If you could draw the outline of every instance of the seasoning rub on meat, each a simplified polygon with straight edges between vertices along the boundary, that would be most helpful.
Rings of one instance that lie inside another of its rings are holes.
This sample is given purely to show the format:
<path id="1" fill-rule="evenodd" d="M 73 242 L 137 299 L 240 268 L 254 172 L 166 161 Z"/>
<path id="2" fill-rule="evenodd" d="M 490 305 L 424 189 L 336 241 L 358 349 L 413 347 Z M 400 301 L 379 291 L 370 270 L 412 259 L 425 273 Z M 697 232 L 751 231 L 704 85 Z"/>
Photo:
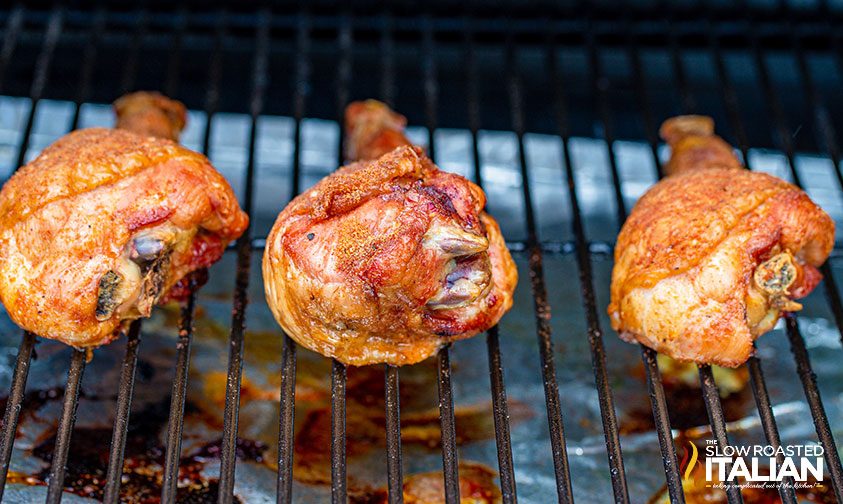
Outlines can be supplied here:
<path id="1" fill-rule="evenodd" d="M 809 294 L 822 278 L 818 268 L 826 260 L 834 245 L 834 221 L 800 189 L 776 177 L 743 169 L 726 142 L 714 135 L 713 121 L 706 117 L 684 116 L 666 121 L 661 133 L 673 150 L 667 170 L 671 175 L 654 186 L 638 201 L 620 232 L 615 249 L 615 264 L 612 276 L 610 314 L 613 328 L 627 341 L 642 343 L 677 360 L 733 367 L 743 364 L 753 352 L 753 340 L 773 328 L 782 313 L 801 310 L 796 300 Z"/>
<path id="2" fill-rule="evenodd" d="M 350 104 L 346 111 L 347 155 L 353 160 L 293 200 L 279 216 L 269 236 L 263 262 L 263 271 L 267 300 L 278 322 L 297 342 L 310 349 L 350 365 L 385 363 L 399 365 L 416 363 L 434 354 L 444 343 L 472 336 L 493 326 L 511 306 L 517 273 L 496 221 L 484 211 L 485 195 L 478 186 L 458 175 L 440 171 L 420 148 L 412 146 L 402 132 L 406 120 L 383 104 L 372 100 Z"/>
<path id="3" fill-rule="evenodd" d="M 127 321 L 148 316 L 155 304 L 184 297 L 202 280 L 204 269 L 219 259 L 228 243 L 241 235 L 249 223 L 228 183 L 205 157 L 175 143 L 187 117 L 184 105 L 155 93 L 140 92 L 128 95 L 115 102 L 118 129 L 93 128 L 74 131 L 56 141 L 9 179 L 0 193 L 0 299 L 14 322 L 35 334 L 81 348 L 102 345 L 114 339 Z"/>

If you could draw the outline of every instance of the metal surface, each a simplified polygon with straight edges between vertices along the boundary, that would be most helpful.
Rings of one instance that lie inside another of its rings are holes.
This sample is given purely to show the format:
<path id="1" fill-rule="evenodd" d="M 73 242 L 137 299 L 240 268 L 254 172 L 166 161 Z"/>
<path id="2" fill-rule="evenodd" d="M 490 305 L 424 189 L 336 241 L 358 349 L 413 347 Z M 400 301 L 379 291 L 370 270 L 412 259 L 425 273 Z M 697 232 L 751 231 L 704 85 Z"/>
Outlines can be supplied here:
<path id="1" fill-rule="evenodd" d="M 712 81 L 738 149 L 748 161 L 750 146 L 759 145 L 757 128 L 742 123 L 741 96 L 725 54 L 735 49 L 749 52 L 771 117 L 772 143 L 784 153 L 787 171 L 798 185 L 808 182 L 795 165 L 801 138 L 794 138 L 791 97 L 778 94 L 765 58 L 770 47 L 794 51 L 798 79 L 818 140 L 816 144 L 831 159 L 835 181 L 843 183 L 838 133 L 834 126 L 835 97 L 823 93 L 823 83 L 807 62 L 814 52 L 840 51 L 840 36 L 833 33 L 839 14 L 793 13 L 783 23 L 759 10 L 725 11 L 668 10 L 661 23 L 647 24 L 635 17 L 624 18 L 618 34 L 606 29 L 618 19 L 596 7 L 580 18 L 553 15 L 541 30 L 520 18 L 506 22 L 474 14 L 452 18 L 434 10 L 417 17 L 401 11 L 373 14 L 344 10 L 329 14 L 316 7 L 296 13 L 194 12 L 182 5 L 163 21 L 158 12 L 65 9 L 60 6 L 40 9 L 19 7 L 3 12 L 0 57 L 0 90 L 21 90 L 31 101 L 21 125 L 22 139 L 14 155 L 17 167 L 29 158 L 38 102 L 66 92 L 50 79 L 64 63 L 57 54 L 69 39 L 82 54 L 73 92 L 72 128 L 79 125 L 81 107 L 104 88 L 131 90 L 147 70 L 143 52 L 165 30 L 170 46 L 160 89 L 177 96 L 184 87 L 179 78 L 192 66 L 183 51 L 199 46 L 211 64 L 201 78 L 207 122 L 202 133 L 202 151 L 210 152 L 214 114 L 223 107 L 250 113 L 242 204 L 249 212 L 253 206 L 259 121 L 268 112 L 288 111 L 294 122 L 290 198 L 304 189 L 306 156 L 304 124 L 308 116 L 341 120 L 344 106 L 361 92 L 355 80 L 375 83 L 369 90 L 390 104 L 411 102 L 407 112 L 425 125 L 429 155 L 442 155 L 435 134 L 454 119 L 469 130 L 473 180 L 482 186 L 489 185 L 481 166 L 480 134 L 482 128 L 504 128 L 515 133 L 515 167 L 522 181 L 525 239 L 507 237 L 512 251 L 528 261 L 548 434 L 558 502 L 572 502 L 575 492 L 562 412 L 570 406 L 560 394 L 544 255 L 573 255 L 585 321 L 585 333 L 564 335 L 587 339 L 607 461 L 613 501 L 630 502 L 630 495 L 612 379 L 612 358 L 604 341 L 593 260 L 611 255 L 611 241 L 591 240 L 570 143 L 581 134 L 602 138 L 612 188 L 603 187 L 619 225 L 627 217 L 627 189 L 614 146 L 629 135 L 631 122 L 641 127 L 657 173 L 661 173 L 655 106 L 661 99 L 650 86 L 642 61 L 653 47 L 667 52 L 680 111 L 701 113 L 711 101 L 694 93 L 694 69 L 687 67 L 688 44 L 710 56 L 716 76 Z M 238 241 L 220 454 L 218 502 L 233 502 L 249 282 L 252 254 L 266 243 L 250 230 Z M 562 179 L 569 190 L 572 239 L 538 236 L 536 191 L 531 182 L 525 135 L 534 130 L 544 130 L 561 138 Z M 163 471 L 162 502 L 176 501 L 196 302 L 193 296 L 181 308 Z M 501 341 L 512 336 L 493 328 L 486 336 L 492 418 L 501 492 L 505 503 L 516 503 L 516 469 L 504 371 L 514 365 L 501 350 Z M 817 436 L 826 451 L 826 464 L 837 500 L 843 499 L 843 473 L 832 430 L 804 339 L 795 317 L 786 318 L 786 333 Z M 293 502 L 297 351 L 295 343 L 281 332 L 277 502 Z M 106 502 L 117 502 L 139 350 L 141 323 L 132 324 L 121 366 L 104 496 Z M 444 347 L 438 355 L 437 368 L 444 489 L 447 503 L 459 502 L 460 481 L 455 398 L 451 361 L 457 348 Z M 656 353 L 640 350 L 670 501 L 684 502 L 681 475 Z M 402 453 L 399 370 L 386 366 L 384 376 L 386 498 L 391 503 L 402 502 L 405 457 Z M 349 496 L 346 436 L 347 369 L 335 361 L 331 366 L 331 493 L 333 502 L 345 502 Z M 59 502 L 74 423 L 85 360 L 83 352 L 72 352 L 47 492 L 49 502 Z M 0 498 L 4 489 L 36 338 L 25 333 L 17 350 L 0 440 Z M 783 444 L 759 356 L 746 364 L 764 438 L 774 447 Z M 629 60 L 634 111 L 619 118 L 611 84 L 615 70 L 603 60 L 609 46 Z M 698 373 L 712 433 L 721 445 L 728 443 L 727 422 L 711 368 L 702 367 Z M 500 104 L 490 104 L 480 91 L 490 48 L 500 49 Z M 270 92 L 273 54 L 293 52 L 289 82 L 293 99 Z M 116 86 L 100 80 L 97 71 L 101 54 L 112 43 L 124 48 Z M 827 306 L 843 338 L 843 307 L 832 265 L 823 266 Z M 581 110 L 568 110 L 569 86 L 578 76 L 585 80 L 594 122 L 583 121 Z M 226 53 L 249 54 L 250 77 L 238 89 L 225 69 Z M 440 56 L 455 48 L 460 68 L 458 85 L 465 88 L 466 106 L 450 106 L 453 73 Z M 336 49 L 329 88 L 314 87 L 326 65 L 313 55 L 327 44 Z M 582 51 L 585 73 L 575 76 L 559 64 L 558 53 L 573 47 Z M 355 71 L 359 45 L 376 48 L 376 76 Z M 21 47 L 34 48 L 32 71 L 23 72 L 12 66 Z M 418 51 L 416 75 L 408 78 L 402 61 L 409 45 Z M 547 64 L 540 78 L 532 79 L 537 67 L 523 62 L 538 53 Z M 537 101 L 528 99 L 545 77 L 552 84 Z M 797 501 L 793 489 L 779 488 L 784 503 Z M 741 502 L 740 492 L 728 490 L 728 502 Z M 551 110 L 535 109 L 535 101 L 554 104 Z M 310 99 L 314 89 L 327 90 L 327 96 Z M 405 89 L 409 78 L 419 82 L 411 92 Z M 231 98 L 234 89 L 245 90 L 237 100 Z M 338 141 L 338 157 L 342 162 L 342 141 Z M 718 22 L 728 16 L 732 24 Z"/>
<path id="2" fill-rule="evenodd" d="M 140 320 L 135 320 L 131 325 L 127 334 L 126 350 L 125 357 L 122 364 L 118 389 L 117 404 L 115 416 L 115 423 L 110 444 L 110 450 L 103 501 L 107 503 L 115 503 L 120 501 L 120 487 L 122 474 L 127 433 L 133 395 L 137 362 L 138 348 L 142 323 Z"/>

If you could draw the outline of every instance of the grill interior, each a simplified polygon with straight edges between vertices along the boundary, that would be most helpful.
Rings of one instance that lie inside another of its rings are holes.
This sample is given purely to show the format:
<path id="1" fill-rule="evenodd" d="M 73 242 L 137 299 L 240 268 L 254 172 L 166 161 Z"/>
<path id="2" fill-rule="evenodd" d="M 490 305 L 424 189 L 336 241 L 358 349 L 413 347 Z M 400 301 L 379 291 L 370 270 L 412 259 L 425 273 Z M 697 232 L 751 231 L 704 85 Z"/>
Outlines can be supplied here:
<path id="1" fill-rule="evenodd" d="M 660 120 L 674 114 L 696 112 L 714 116 L 721 131 L 754 170 L 766 149 L 776 153 L 781 175 L 808 189 L 840 221 L 843 183 L 836 118 L 843 117 L 840 83 L 843 72 L 843 48 L 840 11 L 833 5 L 643 5 L 624 12 L 599 5 L 552 9 L 538 4 L 519 7 L 506 16 L 502 6 L 456 12 L 449 6 L 433 4 L 423 13 L 399 4 L 387 13 L 366 5 L 341 11 L 320 3 L 284 9 L 248 5 L 226 10 L 195 6 L 144 6 L 116 9 L 83 5 L 17 6 L 0 11 L 0 95 L 25 98 L 1 168 L 5 177 L 63 132 L 37 135 L 39 116 L 52 101 L 70 104 L 64 131 L 83 125 L 86 106 L 107 103 L 130 89 L 156 89 L 185 102 L 200 120 L 189 145 L 238 169 L 235 175 L 222 169 L 240 192 L 242 207 L 253 216 L 252 226 L 229 252 L 236 256 L 219 461 L 218 502 L 234 501 L 245 325 L 250 286 L 268 227 L 284 203 L 342 160 L 337 122 L 349 100 L 373 97 L 386 101 L 419 126 L 410 132 L 448 170 L 442 135 L 453 129 L 464 131 L 470 158 L 464 173 L 485 187 L 513 252 L 524 266 L 520 294 L 533 293 L 533 318 L 523 332 L 534 331 L 539 353 L 531 362 L 510 362 L 501 342 L 519 335 L 492 328 L 485 337 L 497 463 L 503 503 L 517 502 L 516 483 L 531 486 L 517 476 L 504 371 L 517 365 L 540 377 L 544 396 L 549 451 L 532 456 L 552 460 L 551 477 L 559 502 L 572 502 L 576 495 L 563 422 L 578 405 L 560 392 L 559 348 L 570 338 L 586 339 L 593 377 L 607 458 L 608 495 L 616 502 L 640 501 L 624 460 L 612 362 L 603 313 L 603 273 L 619 225 L 646 184 L 661 173 L 662 148 L 656 134 Z M 196 294 L 181 306 L 165 445 L 161 501 L 176 501 L 191 357 L 197 301 Z M 784 326 L 796 369 L 766 369 L 800 381 L 819 442 L 825 447 L 828 483 L 839 502 L 843 502 L 843 470 L 798 318 L 787 317 Z M 116 387 L 115 418 L 103 491 L 104 502 L 119 501 L 124 456 L 144 321 L 131 325 Z M 297 347 L 281 331 L 277 501 L 293 502 Z M 84 352 L 72 351 L 47 482 L 47 502 L 59 502 L 74 455 L 70 448 L 86 360 Z M 670 501 L 685 502 L 667 399 L 655 353 L 643 347 L 640 351 Z M 457 347 L 440 350 L 436 364 L 445 501 L 459 502 L 459 453 L 451 359 Z M 346 367 L 331 363 L 330 477 L 332 502 L 347 502 Z M 17 350 L 0 441 L 0 496 L 4 490 L 36 342 L 34 334 L 22 334 Z M 387 501 L 402 502 L 402 453 L 399 369 L 387 366 L 384 370 Z M 264 186 L 260 167 L 261 129 L 273 115 L 290 118 L 290 163 L 282 173 L 284 194 Z M 549 203 L 532 164 L 530 142 L 537 133 L 560 140 L 559 186 L 565 193 Z M 746 365 L 760 424 L 769 445 L 781 443 L 760 358 L 752 357 Z M 573 329 L 553 335 L 549 293 L 559 284 L 576 283 L 585 321 L 569 321 Z M 711 367 L 699 368 L 699 382 L 713 437 L 723 446 L 728 444 L 727 420 Z M 838 247 L 822 270 L 826 280 L 813 304 L 824 304 L 843 336 L 843 310 L 834 267 L 841 253 Z M 245 156 L 229 160 L 212 146 L 230 114 L 240 114 L 246 133 Z M 485 144 L 499 132 L 512 150 L 511 185 L 500 173 L 484 168 Z M 597 139 L 607 184 L 576 171 L 577 146 L 585 138 Z M 545 269 L 546 258 L 573 257 L 578 278 L 551 277 Z M 633 178 L 620 155 L 622 143 L 642 146 L 646 165 L 637 164 Z M 798 156 L 806 152 L 829 163 L 819 184 Z M 320 124 L 332 140 L 309 150 L 304 144 L 309 127 Z M 781 500 L 796 503 L 795 491 L 782 486 Z M 524 501 L 549 502 L 552 494 L 525 496 Z M 267 211 L 256 203 L 268 195 L 276 201 Z M 738 491 L 730 490 L 727 502 L 742 502 Z"/>

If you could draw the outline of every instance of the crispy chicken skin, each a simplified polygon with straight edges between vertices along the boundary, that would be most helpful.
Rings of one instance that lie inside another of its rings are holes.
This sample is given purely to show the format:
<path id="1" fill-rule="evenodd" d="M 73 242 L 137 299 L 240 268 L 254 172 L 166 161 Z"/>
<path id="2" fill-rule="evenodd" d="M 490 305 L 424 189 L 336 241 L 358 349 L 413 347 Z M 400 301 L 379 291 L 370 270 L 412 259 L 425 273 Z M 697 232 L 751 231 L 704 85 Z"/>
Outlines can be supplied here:
<path id="1" fill-rule="evenodd" d="M 396 365 L 412 364 L 431 356 L 444 343 L 466 338 L 492 327 L 511 306 L 517 273 L 496 222 L 483 211 L 486 197 L 479 187 L 460 176 L 440 171 L 420 148 L 409 145 L 401 132 L 405 120 L 382 104 L 372 101 L 349 105 L 347 112 L 349 154 L 377 156 L 344 166 L 292 201 L 280 214 L 268 238 L 262 266 L 268 303 L 281 326 L 301 345 L 350 365 L 385 363 Z"/>
<path id="2" fill-rule="evenodd" d="M 751 356 L 753 339 L 772 329 L 782 312 L 799 310 L 802 306 L 792 300 L 806 296 L 822 278 L 817 268 L 825 261 L 833 247 L 834 224 L 831 218 L 795 186 L 767 174 L 735 169 L 718 141 L 708 143 L 710 151 L 695 143 L 692 156 L 675 158 L 670 161 L 684 169 L 656 184 L 638 201 L 618 236 L 612 277 L 610 313 L 613 328 L 627 341 L 637 341 L 678 360 L 737 367 Z M 683 117 L 666 122 L 663 131 Z M 675 137 L 665 135 L 675 150 Z"/>
<path id="3" fill-rule="evenodd" d="M 125 321 L 148 316 L 153 304 L 189 293 L 188 274 L 202 270 L 220 258 L 227 244 L 244 232 L 248 222 L 226 180 L 211 165 L 205 157 L 166 139 L 145 135 L 169 129 L 175 138 L 185 121 L 182 113 L 179 124 L 168 127 L 154 117 L 169 119 L 169 113 L 150 113 L 136 104 L 122 108 L 133 100 L 133 95 L 118 101 L 117 111 L 148 117 L 143 121 L 122 117 L 117 123 L 137 130 L 140 134 L 131 131 L 96 128 L 74 131 L 59 139 L 17 172 L 3 187 L 0 197 L 0 298 L 14 323 L 38 335 L 82 348 L 103 345 L 116 337 Z M 156 103 L 165 103 L 168 110 L 184 107 L 163 97 L 157 96 Z"/>

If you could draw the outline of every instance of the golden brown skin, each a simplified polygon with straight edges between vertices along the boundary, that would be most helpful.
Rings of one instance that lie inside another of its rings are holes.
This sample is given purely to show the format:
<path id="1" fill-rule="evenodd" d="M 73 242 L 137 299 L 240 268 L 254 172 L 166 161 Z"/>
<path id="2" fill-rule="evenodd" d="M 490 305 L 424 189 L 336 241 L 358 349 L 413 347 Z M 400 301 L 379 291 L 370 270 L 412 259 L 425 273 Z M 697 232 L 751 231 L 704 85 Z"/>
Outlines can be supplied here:
<path id="1" fill-rule="evenodd" d="M 378 119 L 376 113 L 395 114 L 381 104 L 375 107 L 375 117 L 358 116 L 359 104 L 351 104 L 347 111 L 349 153 L 379 155 L 377 159 L 356 162 L 341 168 L 292 201 L 279 216 L 269 236 L 263 262 L 263 272 L 268 303 L 280 324 L 297 342 L 310 349 L 350 365 L 381 363 L 400 365 L 416 363 L 434 354 L 442 344 L 477 334 L 493 326 L 510 307 L 518 274 L 494 219 L 484 212 L 485 196 L 480 188 L 461 176 L 440 171 L 420 148 L 408 145 L 400 130 L 404 122 Z M 370 128 L 369 121 L 381 126 Z"/>
<path id="2" fill-rule="evenodd" d="M 697 169 L 717 167 L 742 169 L 742 167 L 731 146 L 718 136 L 714 134 L 714 122 L 710 117 L 693 115 L 686 115 L 672 118 L 665 121 L 660 129 L 660 135 L 668 144 L 671 148 L 671 159 L 664 165 L 665 175 L 671 175 L 692 169 Z"/>
<path id="3" fill-rule="evenodd" d="M 81 348 L 102 345 L 115 338 L 124 322 L 149 315 L 153 305 L 166 299 L 180 297 L 188 292 L 187 275 L 205 268 L 220 258 L 227 244 L 244 232 L 249 220 L 241 210 L 228 183 L 203 156 L 166 139 L 120 130 L 94 128 L 71 132 L 51 145 L 9 179 L 0 193 L 0 298 L 13 321 L 28 331 Z"/>
<path id="4" fill-rule="evenodd" d="M 637 203 L 619 234 L 616 246 L 609 312 L 613 326 L 627 342 L 637 341 L 678 360 L 735 367 L 746 361 L 751 354 L 754 339 L 773 328 L 782 311 L 797 311 L 802 307 L 792 300 L 807 295 L 821 279 L 818 267 L 825 261 L 833 247 L 834 221 L 797 187 L 767 174 L 736 169 L 716 163 L 712 166 L 685 166 L 686 170 L 663 180 L 650 189 Z M 708 154 L 697 147 L 693 158 L 703 165 L 723 155 L 715 143 Z"/>
<path id="5" fill-rule="evenodd" d="M 172 100 L 157 92 L 140 91 L 125 95 L 114 102 L 113 108 L 117 117 L 116 128 L 135 132 L 140 134 L 178 141 L 181 132 L 186 124 L 187 110 L 181 102 Z"/>

